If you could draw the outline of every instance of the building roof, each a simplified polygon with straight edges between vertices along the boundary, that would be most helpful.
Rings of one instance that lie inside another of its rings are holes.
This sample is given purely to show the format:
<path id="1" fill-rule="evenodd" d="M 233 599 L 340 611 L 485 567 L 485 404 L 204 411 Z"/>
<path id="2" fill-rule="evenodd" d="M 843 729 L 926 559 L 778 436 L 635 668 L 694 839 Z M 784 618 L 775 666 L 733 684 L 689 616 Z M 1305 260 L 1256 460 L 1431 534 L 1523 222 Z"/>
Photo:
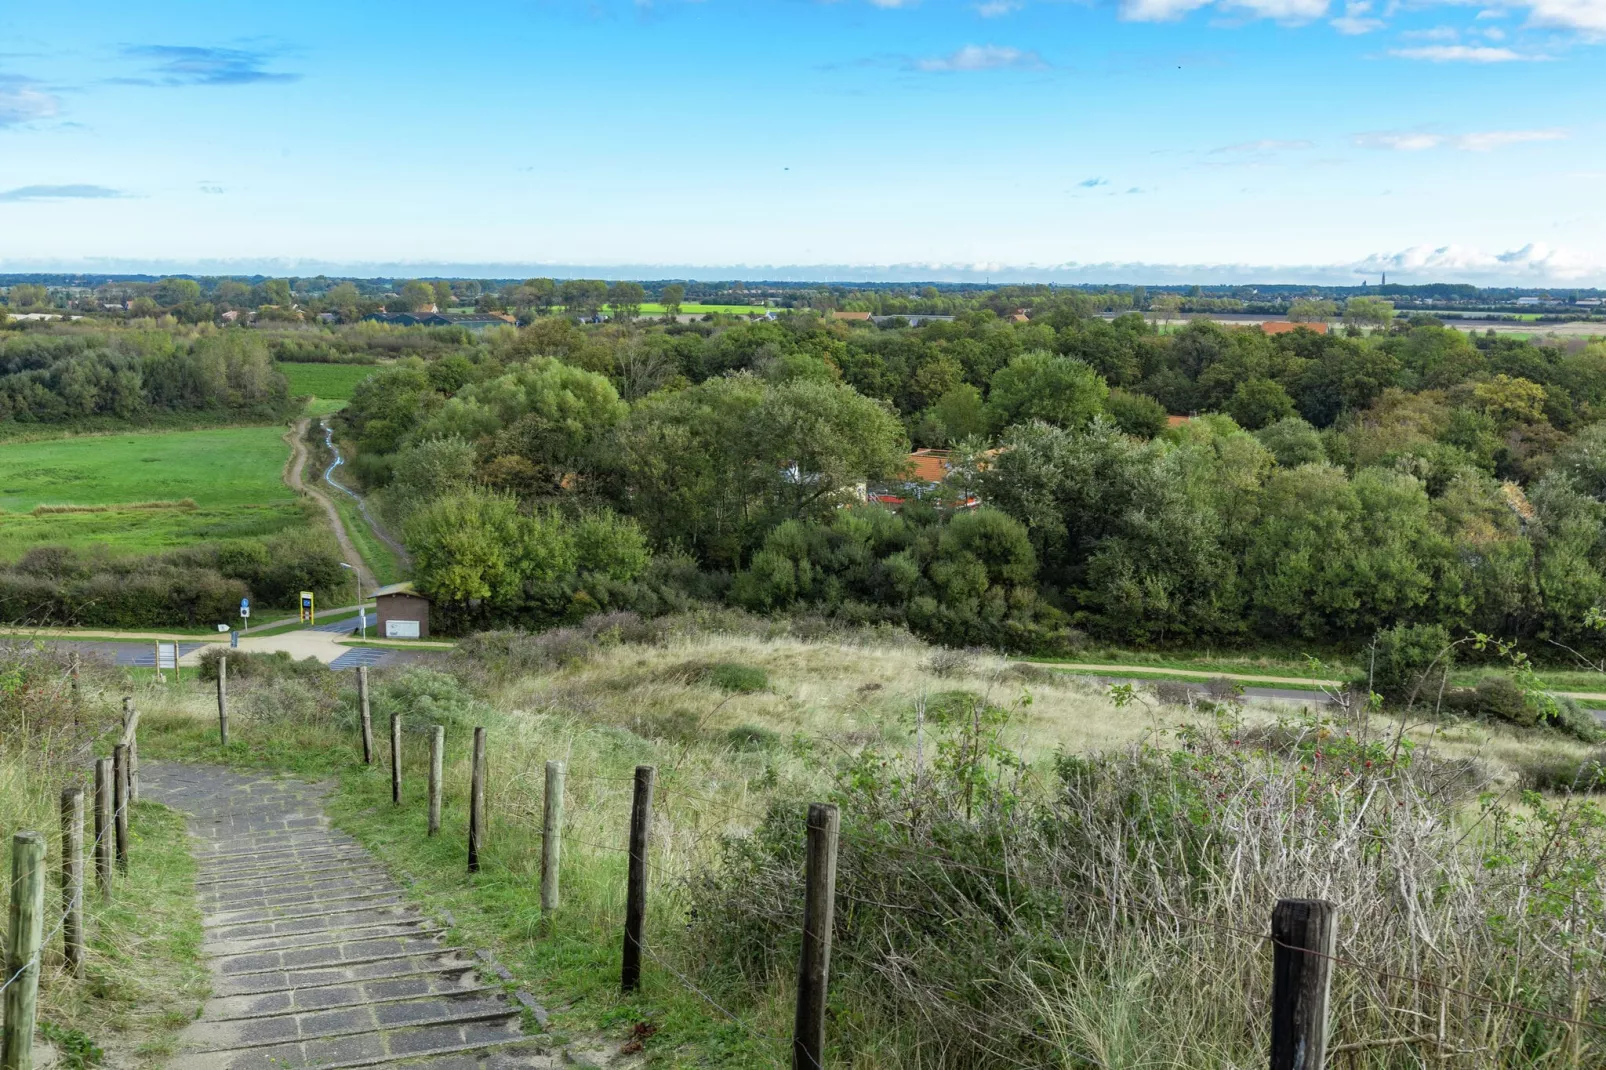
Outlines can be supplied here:
<path id="1" fill-rule="evenodd" d="M 873 315 L 869 312 L 857 312 L 833 310 L 828 314 L 830 319 L 860 321 L 869 321 Z"/>
<path id="2" fill-rule="evenodd" d="M 1184 425 L 1190 422 L 1191 417 L 1180 415 L 1168 415 L 1167 422 L 1169 427 L 1175 427 Z"/>
<path id="3" fill-rule="evenodd" d="M 373 598 L 400 595 L 415 597 L 428 600 L 428 596 L 422 594 L 416 590 L 412 582 L 403 582 L 378 588 L 370 593 Z"/>
<path id="4" fill-rule="evenodd" d="M 951 450 L 919 449 L 910 454 L 907 460 L 910 480 L 931 483 L 939 483 L 947 479 L 951 466 L 950 459 L 952 455 Z"/>
<path id="5" fill-rule="evenodd" d="M 1329 325 L 1324 322 L 1265 321 L 1260 325 L 1262 330 L 1267 334 L 1276 334 L 1287 333 L 1300 329 L 1307 329 L 1318 334 L 1329 334 Z"/>

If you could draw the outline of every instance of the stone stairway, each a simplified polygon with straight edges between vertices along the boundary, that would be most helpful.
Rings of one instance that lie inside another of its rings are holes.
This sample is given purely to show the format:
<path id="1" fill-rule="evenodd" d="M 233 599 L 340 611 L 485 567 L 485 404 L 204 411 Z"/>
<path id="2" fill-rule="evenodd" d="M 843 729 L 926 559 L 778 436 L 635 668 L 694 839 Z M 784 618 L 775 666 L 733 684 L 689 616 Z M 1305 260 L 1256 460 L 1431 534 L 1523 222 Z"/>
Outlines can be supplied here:
<path id="1" fill-rule="evenodd" d="M 208 767 L 147 762 L 140 771 L 143 795 L 187 813 L 198 870 L 197 882 L 214 982 L 202 1015 L 182 1036 L 182 1051 L 166 1065 L 172 1070 L 251 1070 L 391 1066 L 462 1070 L 509 1070 L 562 1065 L 546 1044 L 523 1033 L 522 1014 L 534 1003 L 512 1001 L 477 973 L 486 963 L 447 941 L 444 930 L 417 911 L 361 844 L 330 827 L 322 811 L 323 786 Z"/>

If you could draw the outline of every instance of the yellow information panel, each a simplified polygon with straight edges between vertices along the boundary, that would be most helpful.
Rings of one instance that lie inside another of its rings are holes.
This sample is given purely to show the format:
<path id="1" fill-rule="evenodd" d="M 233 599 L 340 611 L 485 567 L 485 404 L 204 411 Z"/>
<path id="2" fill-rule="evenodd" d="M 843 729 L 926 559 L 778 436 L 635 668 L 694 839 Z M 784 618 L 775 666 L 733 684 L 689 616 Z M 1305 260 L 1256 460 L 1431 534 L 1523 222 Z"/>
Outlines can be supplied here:
<path id="1" fill-rule="evenodd" d="M 300 619 L 302 623 L 315 624 L 315 609 L 313 592 L 303 590 L 300 594 Z"/>

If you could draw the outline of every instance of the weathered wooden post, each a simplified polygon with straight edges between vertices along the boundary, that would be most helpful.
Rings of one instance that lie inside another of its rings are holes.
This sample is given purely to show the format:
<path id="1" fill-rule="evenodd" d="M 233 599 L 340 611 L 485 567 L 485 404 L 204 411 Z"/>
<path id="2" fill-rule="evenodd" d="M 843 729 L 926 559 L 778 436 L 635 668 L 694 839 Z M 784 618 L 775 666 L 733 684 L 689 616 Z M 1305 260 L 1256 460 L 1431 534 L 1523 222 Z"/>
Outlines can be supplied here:
<path id="1" fill-rule="evenodd" d="M 391 781 L 393 804 L 401 805 L 401 717 L 399 713 L 392 713 L 390 723 L 391 775 Z"/>
<path id="2" fill-rule="evenodd" d="M 622 989 L 626 992 L 636 991 L 640 985 L 643 932 L 646 906 L 648 849 L 655 774 L 655 767 L 643 765 L 636 767 L 630 832 L 625 935 L 621 979 Z"/>
<path id="3" fill-rule="evenodd" d="M 61 796 L 62 852 L 61 887 L 63 903 L 62 927 L 64 960 L 69 972 L 76 977 L 83 976 L 84 918 L 83 903 L 84 882 L 83 865 L 84 791 L 81 786 L 72 785 L 63 789 Z"/>
<path id="4" fill-rule="evenodd" d="M 543 814 L 543 838 L 541 860 L 541 905 L 544 914 L 550 914 L 558 909 L 561 901 L 559 881 L 564 800 L 565 767 L 561 761 L 547 761 L 545 768 L 546 775 Z"/>
<path id="5" fill-rule="evenodd" d="M 1283 899 L 1278 902 L 1272 915 L 1273 962 L 1271 1070 L 1323 1070 L 1325 1064 L 1332 957 L 1336 946 L 1336 907 L 1329 901 L 1308 899 Z"/>
<path id="6" fill-rule="evenodd" d="M 834 921 L 834 892 L 840 819 L 838 807 L 830 804 L 812 804 L 808 810 L 803 937 L 799 968 L 794 1029 L 792 1067 L 796 1070 L 819 1070 L 824 1066 L 825 1022 L 830 959 Z"/>
<path id="7" fill-rule="evenodd" d="M 428 798 L 428 835 L 432 837 L 439 834 L 442 809 L 444 745 L 444 726 L 435 724 L 432 729 L 430 759 Z"/>
<path id="8" fill-rule="evenodd" d="M 123 742 L 128 745 L 129 785 L 129 800 L 138 803 L 140 796 L 138 748 L 137 743 L 137 728 L 139 716 L 132 697 L 126 696 L 123 699 L 123 721 L 124 731 Z"/>
<path id="9" fill-rule="evenodd" d="M 127 745 L 119 743 L 113 748 L 113 796 L 116 862 L 118 868 L 124 875 L 128 872 L 129 838 L 128 812 Z"/>
<path id="10" fill-rule="evenodd" d="M 485 822 L 485 729 L 477 726 L 474 731 L 472 756 L 468 851 L 468 869 L 471 874 L 480 870 Z"/>
<path id="11" fill-rule="evenodd" d="M 94 856 L 97 883 L 103 899 L 108 901 L 112 898 L 113 812 L 112 760 L 103 758 L 95 762 L 95 833 Z"/>
<path id="12" fill-rule="evenodd" d="M 370 709 L 368 667 L 360 665 L 357 671 L 363 757 L 364 764 L 371 765 L 373 761 L 373 735 Z"/>
<path id="13" fill-rule="evenodd" d="M 217 703 L 220 733 L 220 746 L 226 748 L 228 744 L 227 680 L 227 656 L 218 658 L 217 667 Z"/>
<path id="14" fill-rule="evenodd" d="M 32 1042 L 36 1025 L 38 985 L 43 931 L 45 842 L 37 832 L 17 832 L 12 839 L 12 869 L 10 887 L 9 938 L 4 971 L 4 1030 L 0 1045 L 0 1067 L 4 1070 L 33 1070 Z"/>
<path id="15" fill-rule="evenodd" d="M 74 705 L 78 705 L 80 701 L 80 681 L 81 657 L 77 649 L 69 652 L 69 669 L 71 694 Z"/>
<path id="16" fill-rule="evenodd" d="M 161 670 L 161 642 L 158 640 L 153 642 L 154 659 L 153 664 L 155 668 L 155 673 L 157 681 L 163 681 L 165 678 Z"/>

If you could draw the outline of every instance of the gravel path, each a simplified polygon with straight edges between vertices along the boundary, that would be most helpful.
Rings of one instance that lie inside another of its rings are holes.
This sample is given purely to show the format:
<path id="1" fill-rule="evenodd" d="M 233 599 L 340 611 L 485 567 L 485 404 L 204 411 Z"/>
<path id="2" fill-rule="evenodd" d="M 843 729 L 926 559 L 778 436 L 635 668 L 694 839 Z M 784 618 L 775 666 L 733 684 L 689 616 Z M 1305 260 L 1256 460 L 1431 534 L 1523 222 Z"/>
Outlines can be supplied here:
<path id="1" fill-rule="evenodd" d="M 451 945 L 442 927 L 420 913 L 362 845 L 331 827 L 321 808 L 327 786 L 208 767 L 151 762 L 141 770 L 148 796 L 187 813 L 199 873 L 197 881 L 214 989 L 200 1019 L 186 1029 L 168 1070 L 265 1070 L 269 1068 L 426 1067 L 435 1070 L 508 1070 L 562 1066 L 545 1042 L 525 1035 L 520 1019 L 526 1006 L 540 1019 L 545 1015 L 522 995 L 517 1003 L 477 972 L 487 965 L 466 949 Z"/>

